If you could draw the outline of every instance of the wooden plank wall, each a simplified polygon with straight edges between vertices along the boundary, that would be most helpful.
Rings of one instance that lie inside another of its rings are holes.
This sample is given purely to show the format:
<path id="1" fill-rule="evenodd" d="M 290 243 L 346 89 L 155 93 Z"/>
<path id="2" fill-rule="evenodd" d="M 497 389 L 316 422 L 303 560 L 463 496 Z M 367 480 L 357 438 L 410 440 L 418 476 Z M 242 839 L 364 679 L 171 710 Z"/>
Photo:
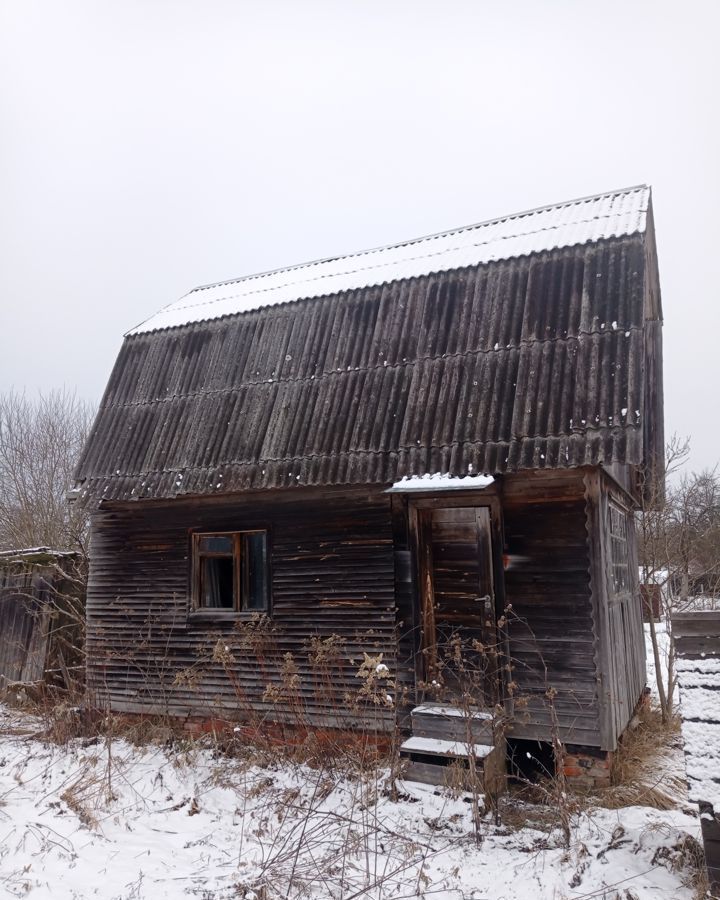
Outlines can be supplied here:
<path id="1" fill-rule="evenodd" d="M 32 568 L 21 566 L 0 566 L 0 679 L 11 681 L 33 682 L 43 679 L 48 648 L 48 629 L 50 609 L 46 596 L 49 581 L 53 578 L 52 569 Z"/>
<path id="2" fill-rule="evenodd" d="M 582 470 L 561 473 L 540 472 L 504 479 L 503 508 L 506 551 L 509 561 L 505 574 L 506 602 L 512 606 L 508 619 L 512 676 L 515 686 L 515 722 L 510 737 L 548 741 L 552 735 L 552 719 L 556 715 L 559 737 L 566 743 L 599 747 L 600 737 L 596 656 L 598 639 L 593 618 L 590 565 L 586 525 L 586 505 Z M 556 693 L 551 705 L 546 697 L 549 687 Z"/>
<path id="3" fill-rule="evenodd" d="M 599 638 L 598 651 L 599 694 L 602 749 L 614 750 L 622 733 L 631 719 L 646 683 L 646 668 L 644 634 L 638 572 L 636 535 L 631 500 L 608 476 L 599 470 L 594 470 L 586 476 L 588 507 L 588 527 L 593 574 L 593 610 Z M 610 499 L 625 511 L 627 525 L 629 590 L 617 595 L 613 588 L 610 528 Z"/>
<path id="4" fill-rule="evenodd" d="M 346 696 L 356 698 L 362 681 L 356 676 L 364 653 L 383 653 L 383 661 L 394 674 L 397 668 L 395 595 L 396 580 L 405 584 L 404 560 L 395 561 L 389 496 L 320 496 L 294 491 L 288 494 L 230 500 L 177 501 L 164 505 L 140 504 L 101 510 L 94 516 L 88 598 L 88 686 L 99 704 L 119 711 L 185 715 L 244 717 L 250 715 L 317 726 L 343 726 L 361 720 L 387 729 L 393 722 L 392 708 L 365 703 L 350 713 Z M 268 624 L 258 627 L 247 620 L 219 621 L 209 612 L 198 618 L 189 610 L 188 585 L 189 530 L 269 529 L 273 611 Z"/>
<path id="5" fill-rule="evenodd" d="M 247 709 L 273 720 L 288 721 L 301 712 L 309 725 L 339 725 L 371 720 L 385 729 L 392 726 L 391 708 L 357 709 L 349 714 L 345 698 L 358 692 L 357 670 L 365 652 L 382 653 L 410 704 L 414 701 L 419 647 L 418 592 L 406 498 L 366 492 L 325 495 L 290 492 L 244 498 L 114 506 L 95 515 L 88 601 L 88 681 L 99 702 L 120 711 L 151 711 L 174 715 L 239 715 Z M 607 588 L 606 555 L 591 553 L 587 528 L 600 527 L 600 514 L 587 497 L 583 470 L 506 476 L 502 483 L 504 539 L 511 563 L 505 573 L 505 598 L 512 607 L 508 627 L 516 699 L 513 737 L 550 740 L 555 716 L 561 739 L 570 744 L 604 747 L 619 728 L 641 675 L 639 654 L 630 660 L 631 670 L 610 667 L 626 650 L 612 649 L 612 637 L 604 607 Z M 188 595 L 189 529 L 225 530 L 268 527 L 271 538 L 273 608 L 270 627 L 253 632 L 247 621 L 225 622 L 190 615 Z M 267 692 L 268 685 L 281 686 L 290 666 L 289 653 L 298 675 L 297 696 Z M 601 669 L 613 687 L 599 696 Z M 312 663 L 310 639 L 330 641 L 317 649 Z M 620 699 L 621 716 L 609 700 L 608 695 Z M 546 697 L 549 687 L 556 693 L 551 705 Z M 634 636 L 625 649 L 638 648 Z"/>

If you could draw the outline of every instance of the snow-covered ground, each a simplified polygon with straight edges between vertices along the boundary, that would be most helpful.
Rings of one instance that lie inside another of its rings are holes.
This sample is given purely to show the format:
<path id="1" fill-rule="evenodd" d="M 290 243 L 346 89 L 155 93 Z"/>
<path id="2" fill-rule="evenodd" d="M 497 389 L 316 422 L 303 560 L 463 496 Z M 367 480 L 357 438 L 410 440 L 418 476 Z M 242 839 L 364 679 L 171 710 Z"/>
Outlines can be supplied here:
<path id="1" fill-rule="evenodd" d="M 656 668 L 650 634 L 650 625 L 646 622 L 644 625 L 646 652 L 646 661 L 647 683 L 653 698 L 657 700 L 658 696 L 658 690 L 656 676 Z M 661 665 L 661 671 L 664 685 L 667 683 L 667 669 L 670 641 L 665 624 L 657 621 L 655 628 Z"/>
<path id="2" fill-rule="evenodd" d="M 139 749 L 123 741 L 91 743 L 77 739 L 62 747 L 38 739 L 39 722 L 27 715 L 0 707 L 0 897 L 125 899 L 198 898 L 373 898 L 377 900 L 424 897 L 452 900 L 574 898 L 693 898 L 676 846 L 684 835 L 699 836 L 698 820 L 678 810 L 661 812 L 645 807 L 587 810 L 573 817 L 571 845 L 565 850 L 558 830 L 481 820 L 482 843 L 475 842 L 471 798 L 413 784 L 401 784 L 401 799 L 393 801 L 384 789 L 384 779 L 350 780 L 338 774 L 285 763 L 263 768 L 213 753 L 210 748 L 163 749 L 154 745 Z"/>

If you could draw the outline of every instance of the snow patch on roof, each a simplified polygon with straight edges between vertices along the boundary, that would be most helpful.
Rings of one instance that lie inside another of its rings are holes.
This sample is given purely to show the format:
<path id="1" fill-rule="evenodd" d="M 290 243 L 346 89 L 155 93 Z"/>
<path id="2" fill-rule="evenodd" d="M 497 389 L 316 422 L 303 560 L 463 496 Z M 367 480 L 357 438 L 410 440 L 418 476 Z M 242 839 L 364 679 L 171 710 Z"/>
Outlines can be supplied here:
<path id="1" fill-rule="evenodd" d="M 75 551 L 65 550 L 56 550 L 44 546 L 25 548 L 14 550 L 0 551 L 0 560 L 31 557 L 40 555 L 56 557 L 70 557 L 78 555 Z"/>
<path id="2" fill-rule="evenodd" d="M 678 654 L 676 661 L 676 670 L 680 692 L 680 711 L 682 718 L 682 732 L 686 757 L 689 799 L 694 802 L 710 803 L 716 811 L 720 811 L 720 656 L 709 655 L 698 658 L 687 658 Z"/>
<path id="3" fill-rule="evenodd" d="M 532 254 L 645 231 L 650 192 L 648 186 L 638 186 L 529 211 L 435 235 L 345 256 L 318 261 L 194 289 L 130 331 L 130 335 L 228 316 L 286 302 L 317 297 Z"/>
<path id="4" fill-rule="evenodd" d="M 712 656 L 708 656 L 698 659 L 689 659 L 678 656 L 676 660 L 676 669 L 682 684 L 686 678 L 679 673 L 703 673 L 709 675 L 720 676 L 720 658 Z M 720 686 L 720 678 L 716 678 L 717 681 Z"/>
<path id="5" fill-rule="evenodd" d="M 685 680 L 683 680 L 682 695 L 682 715 L 684 720 L 692 720 L 710 722 L 717 720 L 718 728 L 720 728 L 720 684 L 707 687 L 703 684 L 696 684 L 689 690 Z M 720 774 L 720 745 L 718 745 L 718 750 L 719 776 Z"/>
<path id="6" fill-rule="evenodd" d="M 441 473 L 428 473 L 420 476 L 406 476 L 393 484 L 386 492 L 391 493 L 413 491 L 439 491 L 465 489 L 484 489 L 494 483 L 494 477 L 489 475 L 459 476 L 459 477 Z"/>
<path id="7" fill-rule="evenodd" d="M 706 802 L 712 804 L 714 809 L 720 810 L 720 722 L 696 722 L 683 720 L 682 730 L 685 747 L 689 794 L 689 799 L 695 802 Z"/>
<path id="8" fill-rule="evenodd" d="M 639 576 L 639 580 L 641 584 L 648 584 L 665 585 L 669 578 L 669 572 L 666 568 L 661 568 L 654 571 L 650 571 L 644 566 L 640 565 L 638 568 Z"/>

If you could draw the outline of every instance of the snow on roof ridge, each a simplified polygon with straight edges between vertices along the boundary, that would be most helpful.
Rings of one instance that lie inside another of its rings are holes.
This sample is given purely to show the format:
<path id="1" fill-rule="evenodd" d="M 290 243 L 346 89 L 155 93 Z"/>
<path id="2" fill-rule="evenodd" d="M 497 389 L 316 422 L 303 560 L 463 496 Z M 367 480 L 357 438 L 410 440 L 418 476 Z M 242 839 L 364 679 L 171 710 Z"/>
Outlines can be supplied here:
<path id="1" fill-rule="evenodd" d="M 326 263 L 365 256 L 387 250 L 405 247 L 424 242 L 455 235 L 497 224 L 519 219 L 542 212 L 560 209 L 608 197 L 614 197 L 641 191 L 650 191 L 650 186 L 646 184 L 640 184 L 629 187 L 585 196 L 561 202 L 543 205 L 518 212 L 495 217 L 478 222 L 408 239 L 335 256 L 325 257 L 255 273 L 200 285 L 193 288 L 184 296 L 209 289 L 248 281 L 275 274 L 308 268 Z"/>
<path id="2" fill-rule="evenodd" d="M 131 330 L 128 334 L 157 330 L 231 315 L 285 302 L 322 296 L 334 293 L 501 259 L 510 259 L 536 252 L 644 231 L 650 191 L 646 184 L 548 205 L 425 236 L 339 256 L 322 259 L 196 287 Z M 557 214 L 572 207 L 595 203 L 596 208 L 587 210 L 587 215 L 564 221 Z M 639 193 L 639 202 L 630 208 L 613 206 L 617 199 Z M 502 227 L 526 218 L 534 227 L 509 231 Z M 419 248 L 434 241 L 439 243 L 431 249 L 409 256 L 401 252 L 408 248 Z M 481 236 L 484 228 L 484 239 L 467 241 L 468 236 Z M 353 265 L 353 261 L 369 261 L 367 265 Z M 297 273 L 297 279 L 286 280 L 292 273 Z M 447 246 L 454 239 L 458 240 L 454 246 Z"/>
<path id="3" fill-rule="evenodd" d="M 0 559 L 13 559 L 28 556 L 42 555 L 51 556 L 76 556 L 78 552 L 70 550 L 56 550 L 46 546 L 36 546 L 38 547 L 22 548 L 15 550 L 10 550 L 0 551 Z"/>

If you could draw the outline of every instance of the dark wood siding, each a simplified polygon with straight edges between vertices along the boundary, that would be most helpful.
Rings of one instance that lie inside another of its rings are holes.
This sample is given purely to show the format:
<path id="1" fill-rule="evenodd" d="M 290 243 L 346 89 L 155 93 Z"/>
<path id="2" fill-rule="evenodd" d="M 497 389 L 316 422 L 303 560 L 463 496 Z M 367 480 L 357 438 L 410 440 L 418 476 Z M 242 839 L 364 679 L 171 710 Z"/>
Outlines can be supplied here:
<path id="1" fill-rule="evenodd" d="M 15 570 L 3 566 L 0 570 L 0 680 L 31 682 L 41 680 L 44 675 L 48 642 L 48 629 L 51 609 L 46 597 L 47 592 L 46 571 L 30 568 Z M 52 579 L 52 570 L 48 571 Z"/>
<path id="2" fill-rule="evenodd" d="M 515 720 L 511 737 L 550 740 L 552 717 L 556 715 L 561 739 L 567 743 L 596 746 L 600 744 L 596 654 L 597 641 L 593 618 L 589 552 L 586 525 L 586 503 L 581 472 L 506 479 L 503 500 L 505 538 L 508 563 L 505 574 L 506 602 L 512 606 L 508 619 L 513 680 L 515 684 Z M 547 696 L 550 689 L 555 692 L 551 705 Z"/>
<path id="3" fill-rule="evenodd" d="M 367 496 L 312 498 L 293 491 L 293 496 L 215 501 L 175 502 L 169 505 L 142 504 L 99 511 L 93 520 L 93 548 L 88 595 L 88 683 L 100 703 L 121 711 L 152 711 L 174 715 L 244 716 L 250 711 L 280 722 L 300 715 L 308 725 L 343 725 L 366 717 L 385 728 L 392 720 L 392 711 L 380 705 L 347 715 L 347 696 L 356 697 L 361 683 L 356 674 L 365 653 L 383 653 L 383 662 L 396 673 L 395 582 L 405 578 L 393 554 L 391 498 Z M 188 593 L 189 530 L 238 530 L 267 527 L 271 546 L 272 610 L 268 624 L 240 618 L 221 621 L 210 612 L 200 615 L 190 612 Z"/>
<path id="4" fill-rule="evenodd" d="M 82 664 L 82 624 L 84 617 L 81 570 L 82 564 L 75 553 L 51 551 L 44 547 L 32 550 L 6 551 L 0 554 L 0 680 L 30 682 L 47 679 L 56 683 L 67 683 L 75 677 Z"/>

